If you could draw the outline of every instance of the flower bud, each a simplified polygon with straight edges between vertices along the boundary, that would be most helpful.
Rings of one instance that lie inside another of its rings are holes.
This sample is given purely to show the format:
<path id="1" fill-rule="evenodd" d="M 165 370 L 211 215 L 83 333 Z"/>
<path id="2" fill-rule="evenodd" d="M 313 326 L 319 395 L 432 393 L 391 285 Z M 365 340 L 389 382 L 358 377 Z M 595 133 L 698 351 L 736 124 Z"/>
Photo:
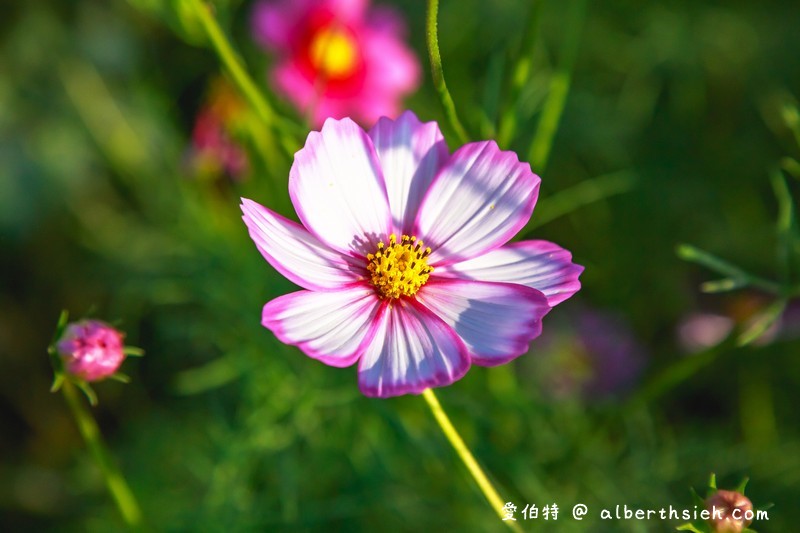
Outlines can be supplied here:
<path id="1" fill-rule="evenodd" d="M 719 533 L 740 533 L 752 522 L 753 514 L 753 507 L 751 501 L 745 496 L 739 492 L 724 490 L 716 490 L 718 491 L 706 500 L 707 508 L 711 514 L 709 521 L 713 531 Z"/>
<path id="2" fill-rule="evenodd" d="M 95 320 L 84 320 L 68 324 L 57 343 L 57 352 L 63 362 L 65 373 L 88 382 L 96 381 L 109 377 L 117 371 L 125 358 L 122 338 L 123 334 L 101 321 Z"/>

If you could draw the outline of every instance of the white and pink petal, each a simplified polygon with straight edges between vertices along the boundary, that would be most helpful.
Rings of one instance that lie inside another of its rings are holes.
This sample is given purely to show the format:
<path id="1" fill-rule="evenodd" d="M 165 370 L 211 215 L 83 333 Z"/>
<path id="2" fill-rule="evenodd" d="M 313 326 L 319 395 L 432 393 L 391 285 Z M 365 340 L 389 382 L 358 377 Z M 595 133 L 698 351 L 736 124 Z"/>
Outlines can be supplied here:
<path id="1" fill-rule="evenodd" d="M 530 218 L 538 195 L 540 178 L 532 172 L 528 163 L 521 162 L 513 152 L 501 151 L 493 140 L 465 145 L 455 152 L 436 177 L 422 202 L 415 224 L 415 234 L 434 250 L 428 262 L 433 266 L 461 261 L 477 256 L 503 245 L 521 229 Z"/>
<path id="2" fill-rule="evenodd" d="M 457 333 L 469 350 L 472 362 L 483 366 L 493 366 L 505 363 L 525 353 L 530 342 L 540 334 L 542 329 L 542 319 L 551 309 L 545 296 L 537 290 L 517 284 L 481 282 L 465 280 L 432 278 L 416 295 L 418 301 L 439 317 Z"/>
<path id="3" fill-rule="evenodd" d="M 350 257 L 334 251 L 327 247 L 300 225 L 279 215 L 254 201 L 243 198 L 241 206 L 244 221 L 248 228 L 250 236 L 263 256 L 274 268 L 291 281 L 306 289 L 323 291 L 340 290 L 346 285 L 354 283 L 367 274 L 365 268 Z"/>
<path id="4" fill-rule="evenodd" d="M 371 138 L 380 162 L 386 186 L 395 229 L 399 234 L 410 234 L 422 199 L 437 173 L 448 157 L 448 149 L 441 132 L 435 122 L 421 123 L 414 113 L 407 111 L 395 120 L 383 116 L 368 133 Z"/>
<path id="5" fill-rule="evenodd" d="M 344 367 L 354 364 L 360 357 L 375 330 L 374 325 L 381 303 L 372 288 L 367 286 L 359 286 L 336 292 L 299 291 L 278 297 L 265 305 L 262 314 L 262 324 L 273 332 L 283 343 L 297 346 L 309 356 L 331 366 Z"/>
<path id="6" fill-rule="evenodd" d="M 290 172 L 289 193 L 299 217 L 308 230 L 329 246 L 340 252 L 361 258 L 371 251 L 375 243 L 391 233 L 392 221 L 384 180 L 372 142 L 365 132 L 352 120 L 346 118 L 341 120 L 327 119 L 320 132 L 310 132 L 304 147 L 297 153 Z"/>
<path id="7" fill-rule="evenodd" d="M 405 394 L 418 394 L 428 388 L 448 385 L 461 378 L 469 370 L 470 363 L 467 348 L 455 332 L 436 315 L 413 300 L 399 300 L 390 305 L 383 306 L 377 318 L 375 334 L 367 345 L 359 362 L 359 387 L 366 396 L 387 397 Z"/>
<path id="8" fill-rule="evenodd" d="M 581 288 L 579 277 L 585 267 L 573 263 L 571 253 L 557 245 L 547 241 L 538 240 L 512 243 L 469 260 L 436 268 L 437 276 L 485 281 L 514 283 L 523 285 L 536 289 L 545 294 L 551 308 L 567 299 Z"/>

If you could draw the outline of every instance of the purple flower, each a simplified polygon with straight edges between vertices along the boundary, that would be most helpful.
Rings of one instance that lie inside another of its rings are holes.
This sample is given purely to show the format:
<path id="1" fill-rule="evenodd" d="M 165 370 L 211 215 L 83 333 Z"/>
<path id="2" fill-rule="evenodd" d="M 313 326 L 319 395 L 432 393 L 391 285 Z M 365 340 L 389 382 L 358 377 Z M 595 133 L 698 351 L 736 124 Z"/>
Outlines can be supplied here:
<path id="1" fill-rule="evenodd" d="M 306 354 L 331 366 L 344 367 L 358 363 L 359 387 L 365 395 L 383 397 L 422 392 L 426 388 L 447 385 L 463 377 L 472 363 L 488 366 L 503 364 L 527 352 L 529 342 L 540 334 L 544 314 L 579 290 L 582 267 L 571 262 L 571 253 L 547 241 L 508 242 L 529 220 L 537 198 L 540 180 L 513 152 L 501 151 L 493 141 L 469 143 L 450 155 L 436 123 L 421 123 L 413 113 L 407 111 L 396 120 L 383 118 L 367 133 L 349 119 L 327 121 L 320 132 L 310 132 L 304 148 L 297 153 L 289 177 L 289 193 L 302 225 L 292 222 L 251 200 L 243 199 L 244 220 L 260 252 L 273 267 L 304 290 L 279 297 L 265 305 L 261 322 L 283 342 L 299 346 Z"/>
<path id="2" fill-rule="evenodd" d="M 635 337 L 627 324 L 616 316 L 600 311 L 585 309 L 579 312 L 569 326 L 548 330 L 548 334 L 541 339 L 542 348 L 534 359 L 535 373 L 543 382 L 543 389 L 552 397 L 572 397 L 579 396 L 589 399 L 607 398 L 626 391 L 633 384 L 643 368 L 645 351 Z"/>
<path id="3" fill-rule="evenodd" d="M 85 381 L 90 382 L 97 381 L 109 377 L 117 371 L 125 358 L 122 336 L 120 332 L 103 322 L 96 320 L 83 320 L 68 324 L 56 345 L 58 354 L 63 362 L 66 373 Z"/>
<path id="4" fill-rule="evenodd" d="M 396 13 L 386 8 L 370 7 L 368 0 L 275 0 L 258 2 L 254 12 L 253 25 L 256 41 L 276 54 L 277 61 L 271 73 L 271 80 L 276 89 L 290 100 L 304 113 L 310 113 L 315 125 L 320 125 L 327 117 L 340 118 L 350 116 L 370 124 L 382 116 L 397 116 L 402 96 L 416 89 L 420 79 L 420 66 L 412 51 L 404 44 L 404 22 Z"/>

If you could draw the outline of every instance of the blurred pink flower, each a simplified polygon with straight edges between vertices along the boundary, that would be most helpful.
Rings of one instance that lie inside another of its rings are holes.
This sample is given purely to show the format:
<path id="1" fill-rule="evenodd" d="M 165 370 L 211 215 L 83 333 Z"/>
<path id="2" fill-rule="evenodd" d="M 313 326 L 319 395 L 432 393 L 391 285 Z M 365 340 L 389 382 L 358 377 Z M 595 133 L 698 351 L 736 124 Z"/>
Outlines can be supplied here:
<path id="1" fill-rule="evenodd" d="M 230 133 L 241 119 L 245 112 L 245 107 L 232 88 L 224 81 L 219 79 L 212 82 L 204 107 L 198 113 L 192 133 L 191 163 L 197 173 L 216 175 L 224 174 L 232 179 L 240 178 L 248 171 L 249 163 L 245 151 L 232 137 Z"/>
<path id="2" fill-rule="evenodd" d="M 275 53 L 277 60 L 270 77 L 277 90 L 290 100 L 303 112 L 309 114 L 314 125 L 320 125 L 327 117 L 342 118 L 349 116 L 365 123 L 373 123 L 382 116 L 395 117 L 400 112 L 400 98 L 419 87 L 420 67 L 416 57 L 403 41 L 406 26 L 401 17 L 389 8 L 369 6 L 368 0 L 265 0 L 256 4 L 253 17 L 253 27 L 256 40 L 267 49 Z"/>
<path id="3" fill-rule="evenodd" d="M 688 314 L 678 325 L 678 339 L 681 346 L 685 351 L 692 353 L 709 348 L 723 341 L 735 327 L 735 321 L 727 316 L 710 313 L 697 312 Z"/>
<path id="4" fill-rule="evenodd" d="M 57 344 L 57 351 L 64 364 L 65 373 L 88 382 L 97 381 L 108 377 L 116 372 L 124 360 L 125 356 L 121 333 L 103 322 L 96 320 L 84 320 L 68 324 Z"/>
<path id="5" fill-rule="evenodd" d="M 337 368 L 358 364 L 359 387 L 365 395 L 383 397 L 422 392 L 426 388 L 447 385 L 461 378 L 472 364 L 487 366 L 501 365 L 525 353 L 531 340 L 541 333 L 544 314 L 580 289 L 579 275 L 584 268 L 571 262 L 571 253 L 548 241 L 507 242 L 528 222 L 537 199 L 540 180 L 513 152 L 501 151 L 493 141 L 469 143 L 450 155 L 436 122 L 422 123 L 409 111 L 394 120 L 383 118 L 367 133 L 349 119 L 326 121 L 321 131 L 310 133 L 304 147 L 296 154 L 289 178 L 289 193 L 302 225 L 289 220 L 246 198 L 242 202 L 243 218 L 261 254 L 278 271 L 305 290 L 278 297 L 264 305 L 261 322 L 283 342 L 298 346 L 309 356 Z"/>

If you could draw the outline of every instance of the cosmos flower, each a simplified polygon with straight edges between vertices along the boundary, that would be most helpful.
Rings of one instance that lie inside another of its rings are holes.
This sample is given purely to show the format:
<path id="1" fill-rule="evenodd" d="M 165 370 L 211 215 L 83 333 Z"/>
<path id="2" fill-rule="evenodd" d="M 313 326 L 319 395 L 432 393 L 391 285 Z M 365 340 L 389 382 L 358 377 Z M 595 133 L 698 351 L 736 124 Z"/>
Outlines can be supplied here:
<path id="1" fill-rule="evenodd" d="M 303 149 L 296 154 L 289 178 L 289 193 L 302 225 L 292 222 L 253 201 L 243 198 L 244 220 L 260 252 L 273 267 L 304 290 L 279 297 L 264 305 L 262 323 L 283 342 L 297 346 L 311 357 L 332 366 L 345 367 L 358 363 L 358 385 L 365 395 L 382 397 L 421 392 L 426 388 L 447 385 L 461 378 L 472 364 L 491 366 L 506 363 L 527 351 L 529 342 L 540 334 L 544 315 L 581 288 L 578 278 L 584 267 L 573 264 L 569 252 L 547 241 L 508 242 L 530 219 L 541 181 L 513 152 L 501 151 L 493 141 L 469 143 L 450 155 L 436 122 L 421 123 L 413 113 L 407 111 L 395 121 L 383 118 L 367 133 L 349 119 L 326 121 L 321 131 L 310 133 Z"/>
<path id="2" fill-rule="evenodd" d="M 124 348 L 121 333 L 107 324 L 97 320 L 82 320 L 67 325 L 56 346 L 58 354 L 62 361 L 66 373 L 87 382 L 97 381 L 108 377 L 116 373 L 125 358 Z"/>
<path id="3" fill-rule="evenodd" d="M 275 87 L 318 126 L 328 117 L 339 118 L 349 116 L 372 125 L 380 116 L 397 116 L 401 97 L 417 88 L 420 78 L 420 66 L 414 54 L 403 42 L 404 22 L 399 16 L 387 8 L 370 7 L 368 0 L 267 0 L 256 4 L 253 19 L 253 27 L 256 40 L 277 57 L 270 78 Z"/>

